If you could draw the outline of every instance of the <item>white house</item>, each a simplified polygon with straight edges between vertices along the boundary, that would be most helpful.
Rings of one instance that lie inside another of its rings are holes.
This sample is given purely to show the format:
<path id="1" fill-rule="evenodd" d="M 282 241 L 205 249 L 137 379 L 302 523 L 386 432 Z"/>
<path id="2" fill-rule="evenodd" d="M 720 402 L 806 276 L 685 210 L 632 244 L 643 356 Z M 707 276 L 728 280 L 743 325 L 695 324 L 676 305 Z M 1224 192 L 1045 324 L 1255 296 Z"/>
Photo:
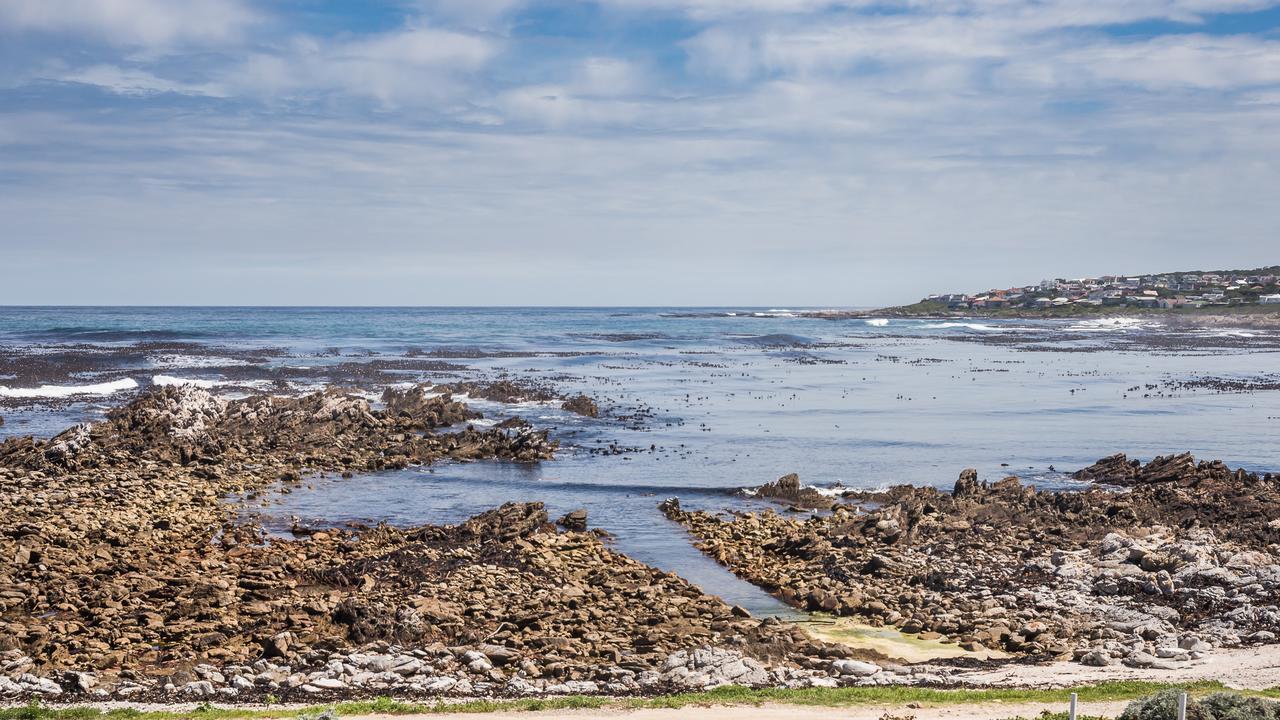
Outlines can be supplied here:
<path id="1" fill-rule="evenodd" d="M 1259 302 L 1262 304 L 1280 304 L 1280 294 L 1272 294 L 1270 295 L 1264 295 L 1259 298 Z"/>

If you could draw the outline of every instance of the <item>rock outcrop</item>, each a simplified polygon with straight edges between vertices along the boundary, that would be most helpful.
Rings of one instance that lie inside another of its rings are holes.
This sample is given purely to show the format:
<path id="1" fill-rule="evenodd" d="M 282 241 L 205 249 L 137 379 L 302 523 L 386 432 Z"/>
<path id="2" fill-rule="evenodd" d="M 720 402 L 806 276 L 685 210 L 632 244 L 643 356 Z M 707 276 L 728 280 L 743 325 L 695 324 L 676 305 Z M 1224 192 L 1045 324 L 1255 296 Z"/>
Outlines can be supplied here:
<path id="1" fill-rule="evenodd" d="M 849 653 L 816 641 L 794 628 L 752 619 L 672 574 L 656 570 L 608 549 L 593 533 L 556 531 L 541 503 L 511 503 L 454 526 L 300 529 L 293 540 L 278 539 L 239 519 L 227 496 L 253 497 L 298 485 L 307 474 L 360 472 L 448 458 L 533 461 L 549 457 L 556 445 L 529 428 L 439 431 L 477 416 L 447 395 L 427 397 L 421 388 L 386 392 L 381 411 L 359 397 L 332 391 L 296 398 L 260 396 L 226 401 L 195 386 L 155 388 L 96 424 L 77 426 L 48 441 L 20 438 L 0 443 L 0 687 L 0 694 L 46 695 L 92 691 L 120 697 L 166 691 L 185 698 L 332 695 L 399 690 L 410 693 L 551 692 L 635 692 L 658 683 L 671 654 L 713 646 L 741 654 L 753 681 L 760 666 L 777 666 L 826 676 L 831 659 Z M 571 513 L 561 521 L 573 530 L 586 529 L 586 513 Z"/>
<path id="2" fill-rule="evenodd" d="M 826 495 L 814 488 L 802 485 L 798 474 L 792 473 L 781 477 L 775 481 L 761 486 L 750 491 L 754 496 L 783 503 L 799 509 L 828 509 L 834 505 L 836 501 L 834 497 Z"/>
<path id="3" fill-rule="evenodd" d="M 1161 457 L 1144 466 L 1115 455 L 1079 475 L 1128 485 L 1127 492 L 1094 487 L 1080 492 L 1041 492 L 1010 477 L 991 484 L 979 482 L 975 471 L 965 470 L 950 493 L 908 486 L 848 496 L 857 505 L 837 504 L 829 515 L 794 520 L 771 512 L 740 514 L 729 519 L 702 512 L 682 512 L 677 501 L 665 501 L 663 512 L 689 528 L 703 551 L 739 575 L 798 607 L 863 618 L 868 623 L 1021 655 L 1071 657 L 1095 664 L 1118 662 L 1156 667 L 1193 658 L 1212 647 L 1274 642 L 1280 620 L 1280 477 L 1230 470 L 1220 463 L 1197 463 L 1188 456 Z"/>
<path id="4" fill-rule="evenodd" d="M 583 393 L 566 399 L 561 406 L 563 410 L 587 417 L 596 418 L 599 414 L 599 409 L 597 403 L 591 398 Z"/>

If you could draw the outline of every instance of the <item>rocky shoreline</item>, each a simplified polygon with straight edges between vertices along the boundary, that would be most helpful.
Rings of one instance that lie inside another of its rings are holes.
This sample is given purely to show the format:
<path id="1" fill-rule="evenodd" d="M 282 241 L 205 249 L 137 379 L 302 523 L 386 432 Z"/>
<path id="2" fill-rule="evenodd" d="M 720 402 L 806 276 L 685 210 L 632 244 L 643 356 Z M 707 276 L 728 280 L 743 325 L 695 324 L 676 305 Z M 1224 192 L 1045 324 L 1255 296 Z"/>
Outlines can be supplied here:
<path id="1" fill-rule="evenodd" d="M 292 399 L 262 395 L 230 401 L 190 386 L 153 388 L 100 423 L 77 426 L 48 441 L 14 437 L 0 444 L 0 609 L 0 697 L 193 698 L 284 698 L 376 695 L 491 695 L 541 693 L 636 693 L 734 683 L 752 685 L 833 684 L 877 666 L 852 661 L 849 649 L 815 640 L 797 626 L 755 618 L 682 580 L 611 551 L 578 513 L 562 519 L 572 530 L 557 530 L 540 503 L 511 503 L 455 526 L 300 529 L 298 540 L 275 538 L 237 516 L 226 496 L 254 497 L 276 483 L 295 484 L 315 473 L 334 473 L 361 483 L 358 473 L 447 459 L 531 462 L 551 457 L 557 445 L 522 422 L 482 430 L 460 425 L 479 416 L 466 405 L 420 387 L 386 391 L 377 410 L 363 398 L 332 390 Z"/>
<path id="2" fill-rule="evenodd" d="M 1095 485 L 1079 492 L 1040 492 L 1012 477 L 988 485 L 971 470 L 963 472 L 951 492 L 902 485 L 882 493 L 847 493 L 829 514 L 794 517 L 768 511 L 723 517 L 705 512 L 684 512 L 676 499 L 661 505 L 666 515 L 686 527 L 704 552 L 735 573 L 797 607 L 851 617 L 928 639 L 950 640 L 970 650 L 997 649 L 1030 660 L 1073 659 L 1086 664 L 1172 669 L 1216 648 L 1275 643 L 1280 626 L 1280 477 L 1229 469 L 1220 462 L 1196 462 L 1188 454 L 1159 458 L 1144 466 L 1121 455 L 1108 458 L 1076 475 Z"/>
<path id="3" fill-rule="evenodd" d="M 558 445 L 523 420 L 476 429 L 479 413 L 440 388 L 387 389 L 378 403 L 336 389 L 298 397 L 258 395 L 232 400 L 188 385 L 151 388 L 98 423 L 76 426 L 48 440 L 12 437 L 0 444 L 0 679 L 0 699 L 304 701 L 388 695 L 407 697 L 655 694 L 736 684 L 758 687 L 831 687 L 858 684 L 947 684 L 959 677 L 941 664 L 901 665 L 878 653 L 824 641 L 798 624 L 750 616 L 673 574 L 656 570 L 611 549 L 581 510 L 551 521 L 541 502 L 509 503 L 453 526 L 295 528 L 293 538 L 272 537 L 229 500 L 255 501 L 324 473 L 366 483 L 361 474 L 449 459 L 536 462 L 553 457 Z M 967 470 L 950 493 L 910 487 L 831 498 L 786 477 L 756 492 L 762 498 L 817 510 L 807 517 L 766 512 L 723 518 L 665 503 L 664 512 L 691 532 L 702 550 L 742 577 L 801 607 L 1031 660 L 1071 658 L 1089 664 L 1173 669 L 1220 648 L 1273 643 L 1280 625 L 1280 480 L 1176 456 L 1143 465 L 1115 455 L 1079 473 L 1084 492 L 1040 493 L 1009 478 L 988 486 Z M 511 399 L 517 387 L 456 389 Z M 563 398 L 585 414 L 596 408 L 590 397 Z"/>

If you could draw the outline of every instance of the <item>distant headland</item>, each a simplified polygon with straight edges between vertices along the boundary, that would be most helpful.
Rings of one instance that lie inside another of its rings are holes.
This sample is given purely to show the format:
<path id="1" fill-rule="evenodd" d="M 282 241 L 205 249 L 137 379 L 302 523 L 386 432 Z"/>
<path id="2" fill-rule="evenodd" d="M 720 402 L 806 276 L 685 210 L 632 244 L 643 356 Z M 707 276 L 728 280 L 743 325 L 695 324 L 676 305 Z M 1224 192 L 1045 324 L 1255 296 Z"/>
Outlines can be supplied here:
<path id="1" fill-rule="evenodd" d="M 1218 315 L 1267 317 L 1280 315 L 1280 265 L 1244 270 L 1188 271 L 1132 275 L 1107 275 L 1074 279 L 1059 278 L 1043 280 L 1034 284 L 969 293 L 946 293 L 932 294 L 913 304 L 853 312 L 817 312 L 810 315 L 825 317 L 847 316 L 940 317 L 959 315 L 1014 318 L 1029 317 L 1040 318 L 1153 314 L 1207 317 Z"/>

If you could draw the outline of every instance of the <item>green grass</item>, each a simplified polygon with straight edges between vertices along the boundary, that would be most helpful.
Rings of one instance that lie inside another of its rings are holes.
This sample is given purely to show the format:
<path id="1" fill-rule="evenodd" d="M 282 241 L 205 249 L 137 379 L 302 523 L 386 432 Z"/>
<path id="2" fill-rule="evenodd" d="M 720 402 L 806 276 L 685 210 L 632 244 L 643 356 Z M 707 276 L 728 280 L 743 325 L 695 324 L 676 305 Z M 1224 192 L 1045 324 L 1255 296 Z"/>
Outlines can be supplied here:
<path id="1" fill-rule="evenodd" d="M 671 695 L 624 702 L 628 707 L 681 707 L 698 704 L 759 704 L 768 702 L 798 705 L 831 706 L 921 704 L 941 705 L 998 702 L 1067 702 L 1071 692 L 1077 692 L 1080 702 L 1124 700 L 1142 697 L 1173 685 L 1141 681 L 1117 681 L 1073 689 L 1053 690 L 1021 689 L 940 689 L 903 686 L 877 686 L 842 688 L 778 689 L 753 690 L 734 686 L 697 693 Z M 1218 682 L 1199 682 L 1176 686 L 1197 694 L 1225 690 Z"/>
<path id="2" fill-rule="evenodd" d="M 754 690 L 733 685 L 708 691 L 644 698 L 617 698 L 586 696 L 423 703 L 405 702 L 388 698 L 296 708 L 266 707 L 217 707 L 205 703 L 191 711 L 141 711 L 127 708 L 104 711 L 90 707 L 30 705 L 0 709 L 0 720 L 246 720 L 297 718 L 330 710 L 340 716 L 510 712 L 614 707 L 622 709 L 677 708 L 704 705 L 757 705 L 768 703 L 831 707 L 866 705 L 943 705 L 999 702 L 1066 703 L 1071 692 L 1077 692 L 1080 703 L 1130 700 L 1175 686 L 1197 695 L 1226 689 L 1217 681 L 1175 685 L 1141 681 L 1117 681 L 1072 689 L 1052 690 L 1024 689 L 938 689 L 901 686 Z M 1253 694 L 1280 698 L 1280 686 Z"/>

